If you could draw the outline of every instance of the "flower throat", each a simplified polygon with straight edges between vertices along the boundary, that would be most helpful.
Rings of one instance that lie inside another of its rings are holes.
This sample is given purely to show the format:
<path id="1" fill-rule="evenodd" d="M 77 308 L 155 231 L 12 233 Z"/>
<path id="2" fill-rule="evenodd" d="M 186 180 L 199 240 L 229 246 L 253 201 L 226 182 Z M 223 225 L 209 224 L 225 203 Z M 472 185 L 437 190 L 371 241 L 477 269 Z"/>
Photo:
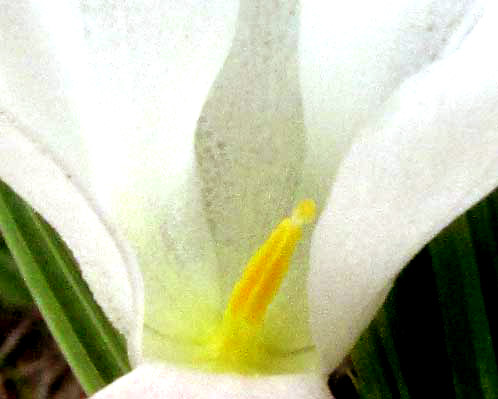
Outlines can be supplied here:
<path id="1" fill-rule="evenodd" d="M 201 355 L 201 361 L 208 364 L 211 369 L 222 371 L 250 372 L 261 369 L 263 364 L 271 368 L 272 359 L 265 349 L 261 333 L 267 309 L 277 293 L 288 270 L 292 255 L 301 236 L 303 225 L 313 222 L 315 215 L 315 205 L 312 200 L 307 199 L 300 202 L 293 211 L 291 216 L 284 219 L 273 231 L 268 239 L 252 256 L 246 266 L 241 278 L 236 284 L 232 292 L 220 326 L 209 339 Z"/>

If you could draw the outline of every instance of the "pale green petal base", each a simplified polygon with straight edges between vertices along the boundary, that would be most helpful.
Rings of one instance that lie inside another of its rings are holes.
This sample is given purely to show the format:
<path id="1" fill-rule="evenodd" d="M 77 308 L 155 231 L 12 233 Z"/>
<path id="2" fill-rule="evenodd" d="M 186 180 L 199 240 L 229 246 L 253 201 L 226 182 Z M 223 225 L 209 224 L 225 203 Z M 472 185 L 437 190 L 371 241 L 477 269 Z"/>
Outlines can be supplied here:
<path id="1" fill-rule="evenodd" d="M 318 356 L 313 346 L 294 346 L 298 341 L 310 340 L 310 331 L 300 329 L 298 324 L 291 328 L 290 339 L 272 332 L 271 328 L 275 325 L 270 312 L 260 334 L 261 345 L 251 355 L 251 359 L 242 359 L 228 362 L 224 359 L 217 358 L 212 349 L 222 324 L 224 310 L 211 301 L 207 293 L 216 292 L 216 287 L 211 288 L 207 285 L 197 286 L 190 285 L 181 281 L 177 281 L 177 288 L 183 293 L 173 298 L 164 298 L 159 292 L 155 292 L 154 302 L 150 306 L 159 306 L 163 303 L 169 303 L 167 312 L 163 312 L 160 308 L 154 308 L 150 316 L 146 315 L 143 333 L 143 358 L 152 361 L 162 361 L 173 364 L 179 364 L 189 368 L 213 372 L 236 372 L 244 374 L 274 374 L 304 372 L 310 372 L 318 369 Z M 171 286 L 162 294 L 170 292 Z M 171 277 L 170 282 L 175 280 Z"/>

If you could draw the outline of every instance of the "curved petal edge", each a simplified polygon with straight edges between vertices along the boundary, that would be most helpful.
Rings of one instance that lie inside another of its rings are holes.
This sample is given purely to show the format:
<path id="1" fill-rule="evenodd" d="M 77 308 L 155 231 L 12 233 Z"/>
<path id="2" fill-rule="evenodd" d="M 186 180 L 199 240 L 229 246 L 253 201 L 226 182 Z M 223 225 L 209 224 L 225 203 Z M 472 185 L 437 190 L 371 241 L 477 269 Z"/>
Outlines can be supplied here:
<path id="1" fill-rule="evenodd" d="M 50 156 L 47 150 L 30 137 L 27 129 L 19 125 L 10 114 L 0 110 L 0 178 L 29 203 L 61 236 L 72 252 L 79 265 L 84 278 L 92 288 L 105 284 L 105 289 L 92 290 L 98 303 L 103 309 L 113 325 L 126 336 L 132 362 L 139 361 L 141 349 L 141 336 L 143 313 L 143 292 L 141 275 L 133 255 L 125 243 L 118 236 L 116 231 L 104 221 L 99 212 L 79 187 L 74 176 L 64 170 L 57 161 Z"/>
<path id="2" fill-rule="evenodd" d="M 313 235 L 309 289 L 313 335 L 327 368 L 333 369 L 352 346 L 384 300 L 397 273 L 425 244 L 454 219 L 493 190 L 498 184 L 498 57 L 492 50 L 496 34 L 497 7 L 490 7 L 458 51 L 405 82 L 383 109 L 379 117 L 360 133 L 340 168 L 326 208 Z"/>

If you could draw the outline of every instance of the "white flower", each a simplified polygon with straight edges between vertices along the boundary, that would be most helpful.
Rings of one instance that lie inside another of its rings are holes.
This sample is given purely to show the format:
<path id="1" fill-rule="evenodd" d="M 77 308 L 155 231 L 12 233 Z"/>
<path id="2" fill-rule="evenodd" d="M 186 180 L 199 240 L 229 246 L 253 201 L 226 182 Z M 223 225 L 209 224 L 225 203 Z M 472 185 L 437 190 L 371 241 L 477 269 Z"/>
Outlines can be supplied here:
<path id="1" fill-rule="evenodd" d="M 56 228 L 73 252 L 95 296 L 114 325 L 126 335 L 134 370 L 95 397 L 194 398 L 249 397 L 328 398 L 325 376 L 347 352 L 380 305 L 398 271 L 439 230 L 498 185 L 498 56 L 494 50 L 498 11 L 493 2 L 467 0 L 337 1 L 268 1 L 80 1 L 50 2 L 1 0 L 0 23 L 0 176 Z M 306 195 L 315 199 L 320 214 L 311 241 L 306 233 L 294 256 L 289 273 L 268 311 L 259 336 L 272 353 L 259 375 L 216 372 L 191 346 L 218 324 L 233 287 L 249 257 L 281 219 Z"/>

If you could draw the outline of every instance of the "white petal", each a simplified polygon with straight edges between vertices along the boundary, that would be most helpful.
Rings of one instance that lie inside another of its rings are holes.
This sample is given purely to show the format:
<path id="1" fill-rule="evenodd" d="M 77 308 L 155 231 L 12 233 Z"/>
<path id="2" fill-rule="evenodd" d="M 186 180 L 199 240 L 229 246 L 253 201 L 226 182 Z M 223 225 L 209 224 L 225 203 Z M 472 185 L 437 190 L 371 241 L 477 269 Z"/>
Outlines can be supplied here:
<path id="1" fill-rule="evenodd" d="M 490 7 L 458 51 L 407 81 L 389 102 L 382 117 L 361 132 L 341 166 L 327 206 L 315 230 L 312 247 L 312 268 L 309 287 L 314 337 L 322 353 L 326 367 L 333 368 L 350 348 L 383 300 L 392 281 L 401 268 L 438 232 L 471 205 L 490 192 L 498 183 L 498 55 L 492 50 L 497 36 L 498 6 Z"/>
<path id="2" fill-rule="evenodd" d="M 2 41 L 0 48 L 0 106 L 8 108 L 10 112 L 0 108 L 0 177 L 31 204 L 63 237 L 80 265 L 85 279 L 97 292 L 96 298 L 117 328 L 127 336 L 131 353 L 140 353 L 141 327 L 136 321 L 142 318 L 141 280 L 135 260 L 123 241 L 116 236 L 82 186 L 89 183 L 89 171 L 78 111 L 87 98 L 80 80 L 85 81 L 84 60 L 78 49 L 83 48 L 82 27 L 72 2 L 39 8 L 39 2 L 20 1 L 15 3 L 1 1 L 0 34 Z"/>
<path id="3" fill-rule="evenodd" d="M 4 148 L 15 151 L 10 162 L 2 161 L 0 176 L 42 213 L 67 241 L 79 261 L 97 299 L 112 319 L 126 318 L 126 324 L 141 324 L 141 288 L 133 295 L 120 286 L 131 283 L 105 277 L 131 265 L 93 261 L 100 255 L 96 248 L 90 255 L 80 251 L 79 246 L 96 246 L 93 230 L 106 230 L 107 241 L 118 240 L 112 230 L 104 228 L 101 216 L 85 217 L 88 233 L 70 241 L 71 231 L 79 231 L 80 206 L 72 206 L 76 190 L 83 200 L 89 197 L 94 204 L 87 213 L 99 208 L 107 223 L 117 226 L 138 253 L 146 284 L 156 284 L 146 289 L 147 315 L 162 307 L 162 314 L 167 314 L 171 293 L 179 286 L 167 286 L 166 294 L 156 297 L 164 303 L 152 301 L 154 294 L 165 286 L 164 278 L 171 277 L 146 267 L 168 266 L 164 253 L 165 236 L 169 234 L 188 259 L 190 267 L 199 267 L 198 256 L 210 251 L 197 243 L 209 244 L 207 227 L 202 228 L 201 206 L 194 174 L 193 138 L 197 119 L 210 86 L 223 62 L 232 40 L 238 5 L 235 1 L 220 0 L 215 2 L 183 1 L 144 2 L 140 1 L 86 1 L 52 5 L 34 1 L 2 2 L 0 32 L 2 39 L 0 66 L 0 100 L 26 128 L 3 134 Z M 131 305 L 119 311 L 108 304 L 120 294 Z M 44 201 L 33 192 L 44 183 Z M 15 169 L 37 168 L 39 173 L 18 173 Z M 58 170 L 60 177 L 49 184 L 47 176 Z M 19 153 L 32 153 L 32 159 L 14 158 Z M 64 173 L 70 173 L 72 181 L 66 180 Z M 215 262 L 201 262 L 201 266 L 208 266 Z M 168 232 L 161 231 L 167 220 Z M 72 218 L 74 227 L 65 226 Z M 119 256 L 120 244 L 114 243 Z"/>
<path id="4" fill-rule="evenodd" d="M 317 198 L 319 204 L 323 204 L 340 161 L 349 148 L 351 141 L 368 120 L 399 86 L 405 80 L 455 47 L 475 23 L 482 9 L 480 0 L 389 0 L 371 1 L 365 0 L 335 1 L 309 0 L 303 2 L 300 26 L 300 74 L 306 130 L 307 146 L 302 192 Z"/>
<path id="5" fill-rule="evenodd" d="M 22 124 L 35 133 L 38 142 L 50 149 L 51 153 L 63 163 L 67 171 L 87 183 L 89 165 L 82 135 L 80 110 L 89 99 L 86 87 L 90 86 L 84 53 L 83 28 L 74 0 L 62 4 L 46 3 L 42 6 L 40 2 L 25 0 L 13 2 L 1 0 L 0 5 L 0 36 L 2 43 L 0 47 L 0 106 L 16 117 Z"/>
<path id="6" fill-rule="evenodd" d="M 186 370 L 175 369 L 159 365 L 144 364 L 91 397 L 95 399 L 125 399 L 129 398 L 154 399 L 221 399 L 225 398 L 230 399 L 244 398 L 259 399 L 287 398 L 292 399 L 331 399 L 331 394 L 327 387 L 325 376 L 301 374 L 258 377 L 249 377 L 233 374 L 209 374 Z"/>
<path id="7" fill-rule="evenodd" d="M 275 225 L 295 206 L 293 194 L 298 181 L 304 152 L 304 136 L 297 70 L 298 5 L 296 0 L 285 2 L 270 2 L 263 0 L 246 0 L 241 2 L 238 26 L 231 51 L 211 91 L 200 118 L 196 140 L 206 211 L 218 247 L 220 259 L 224 259 L 223 272 L 229 275 L 225 289 L 230 292 L 244 265 L 254 250 L 259 247 Z"/>
<path id="8" fill-rule="evenodd" d="M 298 1 L 272 2 L 265 0 L 246 0 L 241 2 L 238 27 L 232 48 L 205 105 L 200 119 L 196 137 L 196 146 L 202 181 L 205 210 L 215 242 L 224 298 L 228 300 L 229 295 L 251 255 L 264 241 L 275 226 L 290 213 L 297 201 L 295 192 L 300 180 L 305 150 L 305 134 L 303 126 L 301 100 L 299 91 L 297 50 L 299 14 Z M 310 344 L 307 313 L 302 310 L 306 307 L 305 271 L 307 258 L 296 259 L 266 318 L 265 329 L 268 340 L 278 344 L 281 351 L 299 349 Z"/>
<path id="9" fill-rule="evenodd" d="M 218 316 L 220 304 L 217 264 L 209 231 L 204 216 L 195 162 L 194 137 L 196 123 L 209 90 L 230 49 L 238 15 L 238 2 L 223 0 L 201 2 L 193 1 L 144 2 L 140 1 L 111 4 L 107 1 L 88 1 L 83 9 L 91 62 L 101 95 L 98 102 L 101 125 L 91 137 L 92 159 L 95 194 L 105 211 L 130 241 L 137 252 L 144 279 L 145 297 L 144 358 L 157 359 L 172 356 L 168 351 L 180 346 L 176 340 L 185 343 L 197 337 L 203 328 Z M 167 346 L 165 339 L 176 341 Z"/>

